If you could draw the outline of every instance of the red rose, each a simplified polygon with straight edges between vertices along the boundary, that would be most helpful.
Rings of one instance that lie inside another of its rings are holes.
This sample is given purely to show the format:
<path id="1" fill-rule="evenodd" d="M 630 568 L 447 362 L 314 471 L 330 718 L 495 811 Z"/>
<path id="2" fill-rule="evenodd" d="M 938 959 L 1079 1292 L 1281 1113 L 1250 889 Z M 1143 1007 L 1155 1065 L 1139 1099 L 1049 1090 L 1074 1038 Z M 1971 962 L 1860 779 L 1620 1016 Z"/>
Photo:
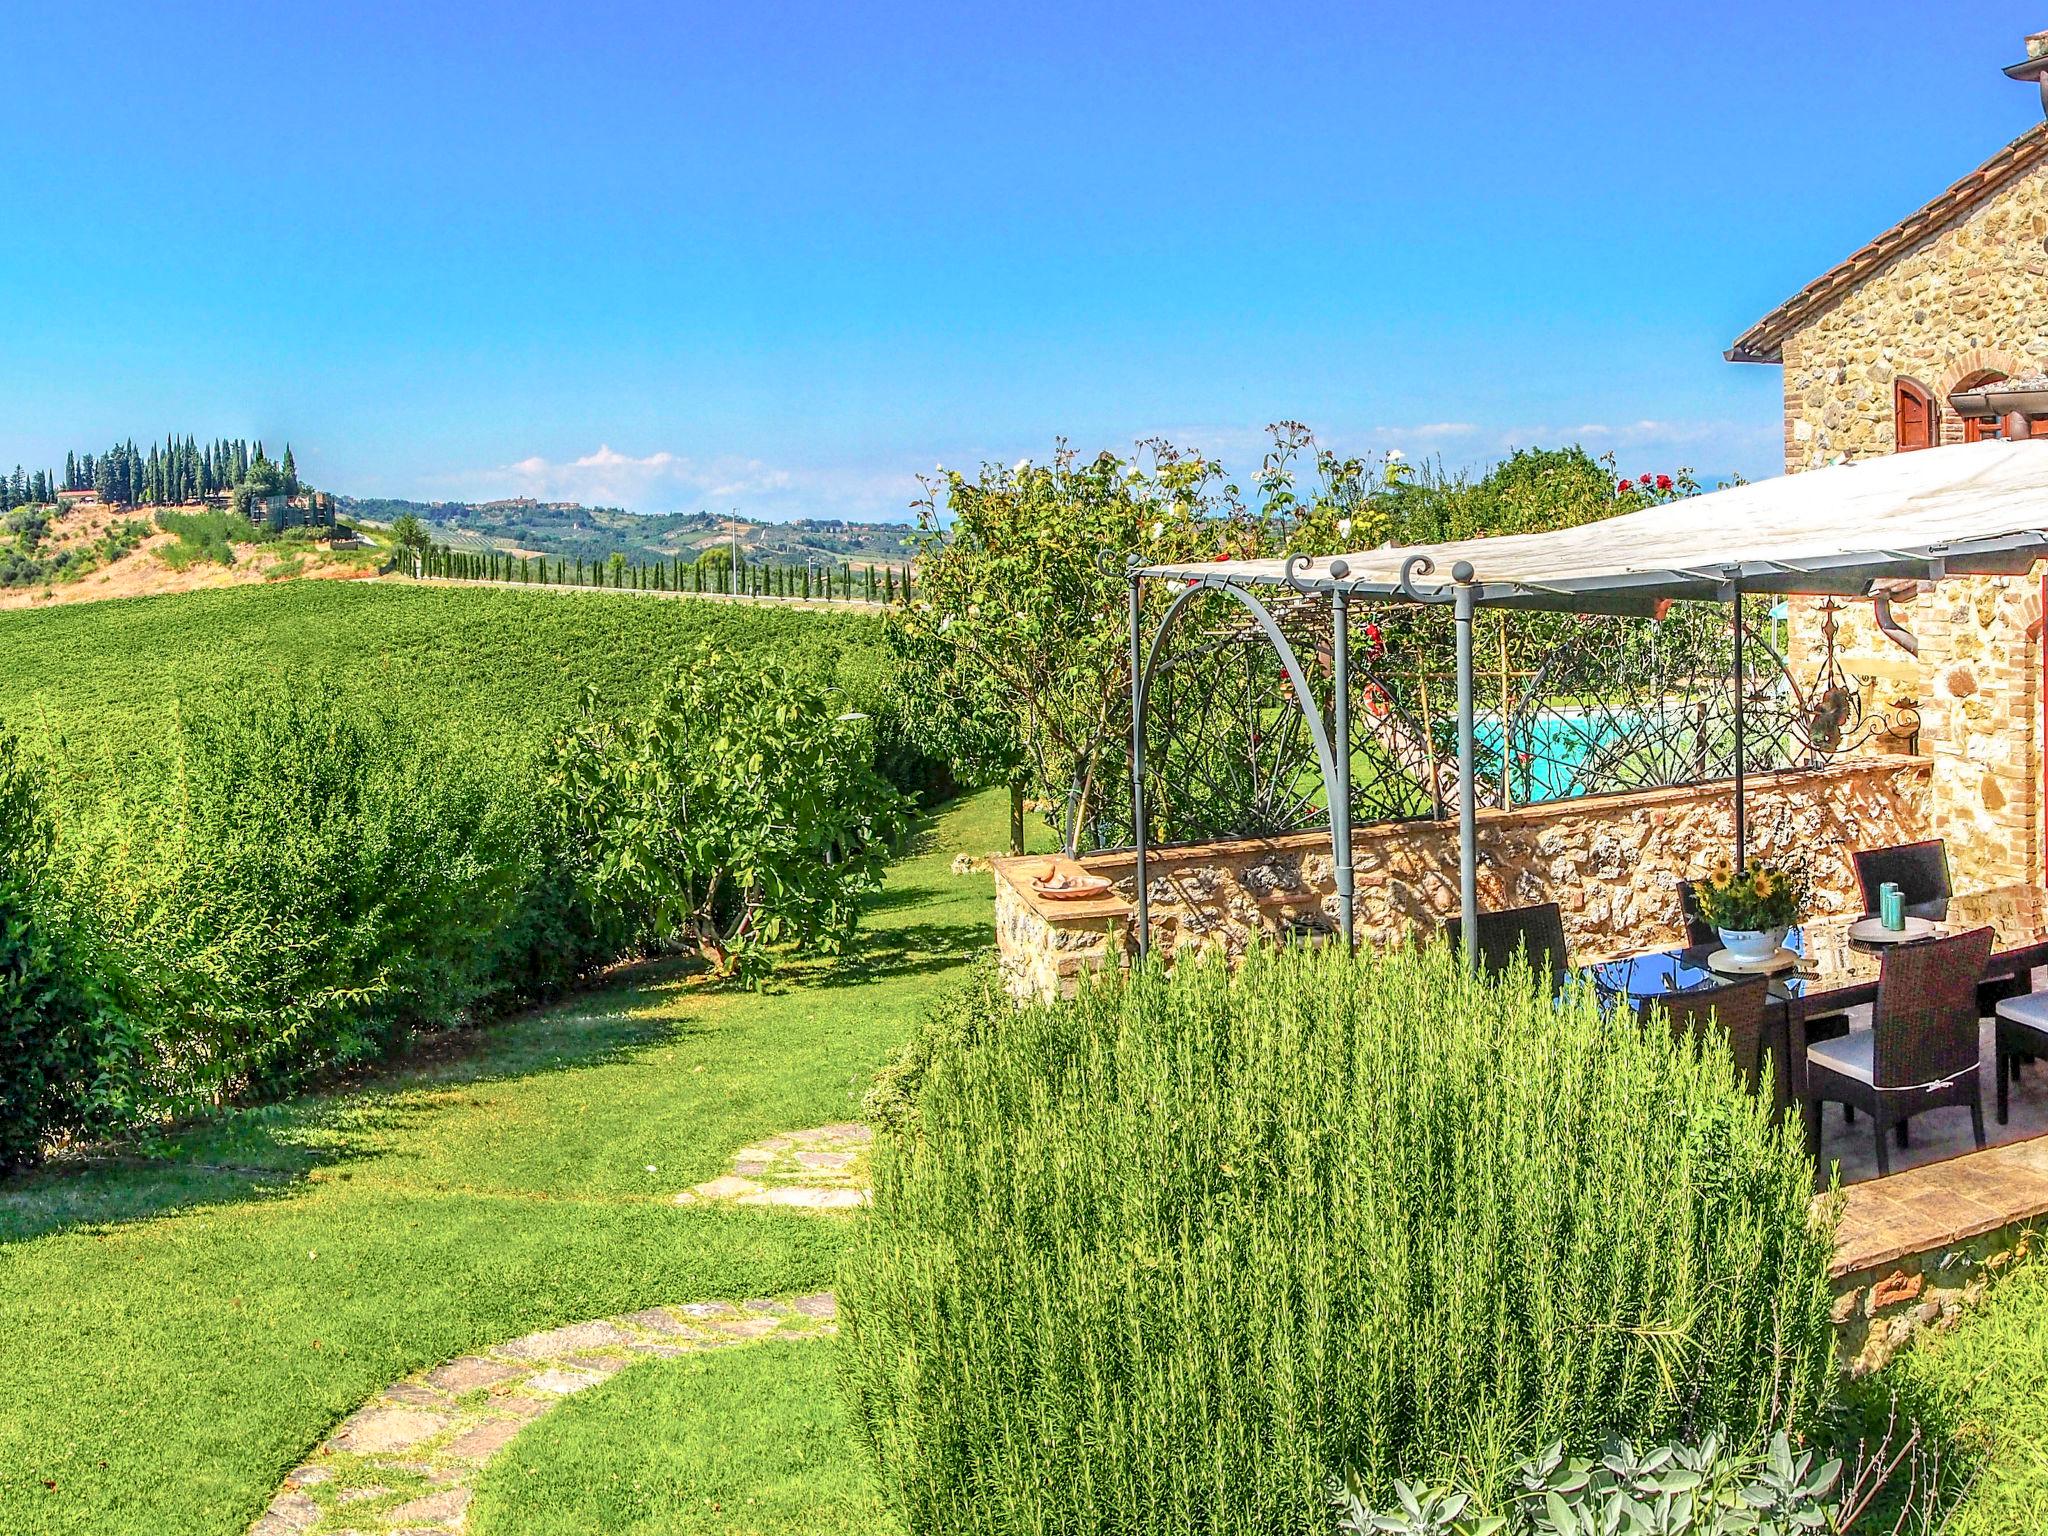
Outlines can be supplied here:
<path id="1" fill-rule="evenodd" d="M 1673 479 L 1667 474 L 1657 475 L 1656 486 L 1659 491 L 1670 491 L 1673 487 Z"/>
<path id="2" fill-rule="evenodd" d="M 1645 473 L 1639 477 L 1639 484 L 1644 487 L 1648 487 L 1654 482 L 1650 473 Z"/>
<path id="3" fill-rule="evenodd" d="M 1616 495 L 1627 495 L 1633 488 L 1633 483 L 1627 479 L 1621 479 L 1616 486 Z"/>

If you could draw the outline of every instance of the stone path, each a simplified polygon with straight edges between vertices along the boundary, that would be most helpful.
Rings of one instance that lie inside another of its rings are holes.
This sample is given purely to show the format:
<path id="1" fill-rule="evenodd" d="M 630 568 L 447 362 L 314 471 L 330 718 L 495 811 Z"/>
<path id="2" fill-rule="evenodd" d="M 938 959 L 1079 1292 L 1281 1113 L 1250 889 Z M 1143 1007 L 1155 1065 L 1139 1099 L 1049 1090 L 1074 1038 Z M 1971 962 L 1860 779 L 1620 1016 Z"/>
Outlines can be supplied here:
<path id="1" fill-rule="evenodd" d="M 735 1153 L 732 1172 L 677 1195 L 676 1203 L 685 1205 L 713 1203 L 815 1210 L 846 1210 L 867 1204 L 867 1162 L 873 1131 L 863 1124 L 839 1124 L 772 1135 Z"/>
<path id="2" fill-rule="evenodd" d="M 835 1332 L 836 1305 L 830 1292 L 792 1298 L 685 1304 L 536 1332 L 401 1380 L 352 1414 L 285 1481 L 282 1489 L 250 1529 L 249 1536 L 439 1536 L 463 1531 L 470 1502 L 484 1468 L 523 1428 L 575 1393 L 601 1383 L 640 1358 L 676 1356 L 767 1339 L 820 1337 Z"/>

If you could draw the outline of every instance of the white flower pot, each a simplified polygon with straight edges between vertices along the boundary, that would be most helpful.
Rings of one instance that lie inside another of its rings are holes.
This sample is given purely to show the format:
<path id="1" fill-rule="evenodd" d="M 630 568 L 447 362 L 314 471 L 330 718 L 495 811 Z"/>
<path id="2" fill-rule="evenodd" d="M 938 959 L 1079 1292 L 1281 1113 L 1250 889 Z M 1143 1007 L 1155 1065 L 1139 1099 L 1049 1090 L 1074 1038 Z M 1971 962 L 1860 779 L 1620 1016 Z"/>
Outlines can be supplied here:
<path id="1" fill-rule="evenodd" d="M 1768 962 L 1783 946 L 1788 929 L 1780 927 L 1769 930 L 1742 930 L 1720 929 L 1718 933 L 1723 947 L 1732 958 L 1742 963 L 1759 964 Z"/>

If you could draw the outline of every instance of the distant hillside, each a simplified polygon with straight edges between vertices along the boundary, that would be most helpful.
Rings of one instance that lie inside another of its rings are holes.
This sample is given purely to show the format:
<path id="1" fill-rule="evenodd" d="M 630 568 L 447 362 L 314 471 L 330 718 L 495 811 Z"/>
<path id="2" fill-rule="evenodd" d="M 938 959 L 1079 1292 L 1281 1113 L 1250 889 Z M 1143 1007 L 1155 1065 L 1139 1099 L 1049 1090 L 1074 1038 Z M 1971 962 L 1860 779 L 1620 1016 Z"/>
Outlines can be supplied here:
<path id="1" fill-rule="evenodd" d="M 329 529 L 302 526 L 276 530 L 231 510 L 205 504 L 138 509 L 91 501 L 55 506 L 24 506 L 0 515 L 0 609 L 60 604 L 280 581 L 301 577 L 349 579 L 375 576 L 386 557 L 377 546 L 335 542 Z"/>
<path id="2" fill-rule="evenodd" d="M 821 520 L 763 523 L 702 513 L 638 514 L 618 509 L 521 499 L 476 503 L 422 502 L 342 496 L 337 501 L 344 516 L 385 525 L 408 512 L 429 525 L 437 542 L 454 548 L 487 549 L 599 562 L 618 552 L 635 561 L 670 560 L 737 537 L 749 558 L 800 565 L 808 556 L 859 565 L 868 561 L 901 564 L 909 554 L 910 524 Z"/>

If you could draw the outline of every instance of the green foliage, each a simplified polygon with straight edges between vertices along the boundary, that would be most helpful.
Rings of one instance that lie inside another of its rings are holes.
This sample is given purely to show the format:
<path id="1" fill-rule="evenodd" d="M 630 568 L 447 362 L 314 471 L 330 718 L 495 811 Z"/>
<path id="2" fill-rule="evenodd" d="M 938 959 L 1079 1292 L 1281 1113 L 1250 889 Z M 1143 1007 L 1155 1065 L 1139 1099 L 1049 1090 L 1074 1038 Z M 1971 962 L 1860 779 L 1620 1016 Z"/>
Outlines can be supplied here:
<path id="1" fill-rule="evenodd" d="M 90 1128 L 117 1107 L 119 1056 L 126 1037 L 117 1018 L 106 1009 L 88 977 L 49 870 L 52 836 L 39 783 L 12 736 L 0 734 L 0 1174 L 39 1158 L 44 1139 L 59 1132 Z"/>
<path id="2" fill-rule="evenodd" d="M 732 1150 L 776 1130 L 845 1118 L 848 1092 L 909 1029 L 931 982 L 987 940 L 988 878 L 951 872 L 956 854 L 987 850 L 1003 831 L 999 796 L 949 807 L 920 851 L 896 862 L 861 925 L 854 956 L 793 965 L 784 984 L 755 995 L 695 984 L 670 965 L 613 972 L 607 986 L 424 1053 L 390 1072 L 151 1138 L 149 1156 L 96 1159 L 0 1184 L 0 1526 L 11 1536 L 203 1536 L 243 1531 L 275 1492 L 281 1472 L 390 1381 L 530 1331 L 687 1299 L 780 1296 L 827 1289 L 852 1224 L 719 1204 L 677 1209 L 672 1193 L 729 1169 Z M 497 1512 L 486 1489 L 468 1517 L 475 1530 L 528 1531 L 518 1518 L 537 1509 L 581 1532 L 798 1530 L 878 1533 L 871 1482 L 831 1400 L 829 1361 L 776 1387 L 739 1349 L 697 1357 L 738 1379 L 681 1394 L 707 1413 L 672 1435 L 662 1402 L 628 1400 L 603 1475 L 580 1481 L 558 1502 L 533 1494 Z M 809 1498 L 816 1524 L 783 1523 L 783 1509 Z M 563 1420 L 569 1439 L 588 1446 L 603 1430 Z M 684 1510 L 670 1474 L 699 1496 Z M 519 1456 L 536 1424 L 497 1460 Z"/>
<path id="3" fill-rule="evenodd" d="M 1568 1459 L 1561 1442 L 1517 1466 L 1504 1513 L 1486 1513 L 1468 1490 L 1417 1490 L 1396 1479 L 1394 1504 L 1376 1512 L 1355 1475 L 1334 1481 L 1338 1536 L 1793 1536 L 1841 1529 L 1838 1493 L 1843 1467 L 1839 1459 L 1820 1460 L 1813 1451 L 1797 1451 L 1781 1430 L 1763 1451 L 1747 1455 L 1731 1450 L 1713 1433 L 1699 1443 L 1654 1446 L 1640 1452 L 1627 1441 L 1612 1442 L 1598 1460 Z"/>
<path id="4" fill-rule="evenodd" d="M 128 755 L 147 750 L 171 731 L 181 696 L 291 683 L 341 699 L 388 703 L 458 756 L 531 761 L 580 715 L 585 688 L 594 686 L 605 709 L 625 710 L 646 703 L 651 684 L 710 639 L 751 666 L 774 664 L 833 694 L 833 713 L 860 709 L 881 722 L 891 713 L 892 665 L 878 617 L 864 612 L 823 613 L 682 602 L 572 601 L 542 593 L 363 583 L 304 582 L 34 610 L 0 611 L 0 721 L 64 760 L 72 776 L 118 778 Z M 930 765 L 905 759 L 901 787 L 917 789 Z"/>
<path id="5" fill-rule="evenodd" d="M 1050 464 L 982 465 L 974 476 L 951 472 L 927 483 L 920 509 L 920 599 L 892 612 L 891 640 L 906 661 L 907 711 L 929 751 L 955 759 L 973 783 L 1023 779 L 1061 819 L 1069 847 L 1078 849 L 1098 821 L 1114 839 L 1112 801 L 1124 780 L 1129 724 L 1128 556 L 1162 564 L 1306 554 L 1569 526 L 1641 507 L 1694 488 L 1683 476 L 1618 486 L 1609 467 L 1579 449 L 1518 452 L 1476 482 L 1416 471 L 1394 453 L 1378 464 L 1336 455 L 1297 422 L 1278 422 L 1258 471 L 1239 484 L 1220 463 L 1151 440 L 1131 460 L 1104 453 L 1087 462 L 1062 446 Z M 1373 614 L 1394 642 L 1411 630 L 1432 651 L 1449 621 L 1405 611 L 1401 618 Z M 1145 590 L 1147 628 L 1154 631 L 1173 591 L 1156 582 Z"/>
<path id="6" fill-rule="evenodd" d="M 1127 585 L 1119 557 L 1141 550 L 1162 560 L 1257 552 L 1269 542 L 1269 532 L 1245 513 L 1217 465 L 1154 442 L 1141 460 L 1104 453 L 1085 461 L 1062 445 L 1050 464 L 983 465 L 974 479 L 956 472 L 928 484 L 921 508 L 920 600 L 891 612 L 892 641 L 905 661 L 906 712 L 924 734 L 927 749 L 960 763 L 970 782 L 994 782 L 1026 770 L 1043 799 L 1073 808 L 1066 833 L 1071 847 L 1118 782 L 1128 718 Z"/>
<path id="7" fill-rule="evenodd" d="M 0 519 L 0 587 L 30 585 L 77 578 L 127 555 L 147 536 L 147 524 L 132 518 L 108 524 L 92 542 L 59 547 L 49 540 L 54 529 L 51 506 L 34 504 L 17 506 Z"/>
<path id="8" fill-rule="evenodd" d="M 649 710 L 617 720 L 595 709 L 556 745 L 546 784 L 567 846 L 599 909 L 615 914 L 629 930 L 659 941 L 682 940 L 722 973 L 760 976 L 777 944 L 836 953 L 850 937 L 861 897 L 876 888 L 891 845 L 902 831 L 907 804 L 873 768 L 873 748 L 855 722 L 840 721 L 827 694 L 777 668 L 744 665 L 737 657 L 709 646 L 679 666 Z"/>
<path id="9" fill-rule="evenodd" d="M 158 527 L 174 536 L 174 542 L 161 550 L 159 556 L 172 570 L 182 570 L 199 563 L 235 564 L 232 542 L 261 542 L 268 536 L 268 530 L 253 528 L 244 515 L 214 510 L 196 512 L 160 511 L 154 516 Z"/>
<path id="10" fill-rule="evenodd" d="M 913 1106 L 879 1137 L 874 1213 L 842 1274 L 842 1311 L 856 1421 L 913 1532 L 1267 1533 L 1317 1528 L 1330 1475 L 1362 1469 L 1367 1498 L 1388 1494 L 1396 1471 L 1433 1486 L 1464 1475 L 1489 1499 L 1503 1493 L 1518 1451 L 1533 1442 L 1596 1447 L 1614 1435 L 1653 1440 L 1727 1424 L 1739 1446 L 1810 1426 L 1833 1388 L 1829 1222 L 1811 1216 L 1812 1171 L 1794 1132 L 1776 1128 L 1715 1052 L 1682 1044 L 1579 991 L 1556 1003 L 1523 972 L 1497 984 L 1472 976 L 1442 948 L 1355 961 L 1338 949 L 1252 952 L 1237 975 L 1199 963 L 1088 989 L 1073 1003 L 1017 1011 L 984 992 L 917 1069 Z"/>
<path id="11" fill-rule="evenodd" d="M 142 1090 L 149 1102 L 185 1111 L 275 1092 L 316 1071 L 376 1057 L 415 1029 L 454 1022 L 492 995 L 515 990 L 493 968 L 507 961 L 497 943 L 530 888 L 543 882 L 516 783 L 493 783 L 484 769 L 441 751 L 382 708 L 283 689 L 188 700 L 163 751 L 131 760 L 129 772 L 83 813 L 66 849 L 67 883 L 102 935 L 111 980 L 152 1043 Z"/>
<path id="12" fill-rule="evenodd" d="M 1577 446 L 1557 450 L 1519 449 L 1477 479 L 1403 467 L 1373 497 L 1389 538 L 1400 544 L 1421 544 L 1576 526 L 1699 490 L 1688 473 L 1618 482 L 1611 459 L 1597 459 Z"/>
<path id="13" fill-rule="evenodd" d="M 423 523 L 409 511 L 391 523 L 390 532 L 392 544 L 405 560 L 408 568 L 412 568 L 415 562 L 423 560 L 432 547 L 431 537 Z"/>
<path id="14" fill-rule="evenodd" d="M 1849 1405 L 1864 1443 L 1893 1441 L 1903 1409 L 1932 1443 L 1931 1464 L 1913 1486 L 1900 1477 L 1870 1512 L 1873 1532 L 1937 1530 L 1941 1536 L 2000 1536 L 2040 1530 L 2048 1500 L 2048 1392 L 2048 1264 L 2041 1259 L 2042 1232 L 2026 1233 L 1993 1280 L 1987 1270 L 1976 1270 L 1976 1279 L 1991 1281 L 1988 1296 L 1964 1309 L 1954 1328 L 1926 1331 L 1879 1370 L 1848 1387 Z"/>

